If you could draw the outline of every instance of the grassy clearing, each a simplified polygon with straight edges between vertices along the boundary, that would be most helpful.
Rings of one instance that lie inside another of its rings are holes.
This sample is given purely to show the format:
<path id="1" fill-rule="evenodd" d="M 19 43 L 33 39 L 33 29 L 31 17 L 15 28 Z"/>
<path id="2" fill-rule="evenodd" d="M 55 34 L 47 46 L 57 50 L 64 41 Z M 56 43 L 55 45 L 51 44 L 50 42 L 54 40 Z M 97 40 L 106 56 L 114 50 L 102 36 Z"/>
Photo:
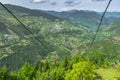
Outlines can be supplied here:
<path id="1" fill-rule="evenodd" d="M 97 70 L 97 73 L 102 76 L 103 80 L 120 80 L 117 78 L 120 78 L 120 71 L 118 71 L 112 68 L 104 69 L 105 68 L 101 68 Z"/>

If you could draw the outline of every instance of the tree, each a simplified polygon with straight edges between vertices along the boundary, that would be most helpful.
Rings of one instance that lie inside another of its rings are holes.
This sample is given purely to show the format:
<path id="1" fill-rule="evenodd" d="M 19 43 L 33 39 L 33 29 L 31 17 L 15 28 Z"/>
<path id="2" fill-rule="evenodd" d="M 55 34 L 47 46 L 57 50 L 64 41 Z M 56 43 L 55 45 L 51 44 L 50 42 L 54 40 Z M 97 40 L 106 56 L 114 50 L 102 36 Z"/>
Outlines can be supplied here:
<path id="1" fill-rule="evenodd" d="M 19 77 L 24 80 L 30 80 L 31 75 L 33 72 L 33 68 L 27 61 L 23 66 L 18 73 L 18 77 Z"/>
<path id="2" fill-rule="evenodd" d="M 5 80 L 5 77 L 7 73 L 6 67 L 4 67 L 0 69 L 0 80 Z"/>
<path id="3" fill-rule="evenodd" d="M 64 68 L 66 71 L 68 68 L 68 60 L 66 56 L 65 56 L 61 64 L 62 68 Z"/>
<path id="4" fill-rule="evenodd" d="M 95 77 L 95 71 L 94 73 L 95 66 L 93 65 L 88 61 L 82 61 L 84 62 L 79 62 L 73 65 L 73 69 L 67 72 L 65 79 L 66 80 L 93 80 Z"/>
<path id="5" fill-rule="evenodd" d="M 103 52 L 99 51 L 95 52 L 91 53 L 93 54 L 90 53 L 88 56 L 89 59 L 92 63 L 97 65 L 101 67 L 101 65 L 102 67 L 105 61 L 106 60 L 107 60 L 106 56 Z M 94 51 L 94 50 L 93 49 L 93 51 Z"/>
<path id="6" fill-rule="evenodd" d="M 49 63 L 46 59 L 45 62 L 43 66 L 43 71 L 45 72 L 49 69 L 50 65 L 49 67 Z"/>
<path id="7" fill-rule="evenodd" d="M 57 67 L 53 69 L 50 71 L 50 79 L 55 80 L 64 80 L 64 76 L 65 78 L 64 74 L 65 74 L 64 68 Z"/>

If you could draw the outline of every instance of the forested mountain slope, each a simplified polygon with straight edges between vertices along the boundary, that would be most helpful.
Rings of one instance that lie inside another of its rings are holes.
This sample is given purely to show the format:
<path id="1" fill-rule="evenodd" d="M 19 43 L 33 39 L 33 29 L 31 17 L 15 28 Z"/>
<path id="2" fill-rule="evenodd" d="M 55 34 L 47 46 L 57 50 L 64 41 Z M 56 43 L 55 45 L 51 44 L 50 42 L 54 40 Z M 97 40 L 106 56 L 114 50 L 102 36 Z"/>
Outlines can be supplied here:
<path id="1" fill-rule="evenodd" d="M 69 58 L 73 55 L 77 54 L 79 52 L 78 47 L 85 43 L 90 41 L 91 34 L 89 30 L 84 26 L 79 24 L 79 25 L 74 24 L 68 21 L 64 21 L 58 20 L 59 19 L 53 21 L 47 18 L 44 18 L 44 16 L 35 17 L 35 14 L 34 16 L 30 15 L 26 15 L 26 12 L 22 13 L 21 9 L 23 10 L 27 8 L 18 7 L 18 6 L 14 9 L 13 14 L 14 14 L 18 17 L 27 28 L 27 31 L 25 28 L 6 11 L 5 11 L 3 7 L 2 10 L 0 13 L 0 17 L 1 23 L 3 23 L 7 29 L 6 29 L 8 33 L 6 34 L 1 35 L 1 39 L 6 39 L 6 41 L 2 40 L 1 41 L 1 49 L 2 53 L 0 56 L 1 62 L 1 66 L 7 65 L 8 69 L 14 70 L 19 68 L 23 65 L 25 61 L 27 61 L 32 64 L 37 62 L 39 60 L 47 58 L 48 59 L 52 61 L 54 60 L 54 55 L 56 55 L 58 56 L 58 60 L 62 60 L 64 56 L 65 55 L 69 57 Z M 42 45 L 36 44 L 39 42 L 35 40 L 37 38 L 41 44 Z M 28 11 L 32 11 L 31 14 L 34 14 L 34 11 L 27 9 Z M 9 8 L 11 11 L 11 7 L 13 8 L 14 6 L 12 7 L 11 4 Z M 6 35 L 11 35 L 7 37 L 3 37 Z M 30 30 L 33 34 L 32 35 L 28 30 Z M 6 14 L 4 14 L 2 13 L 6 12 Z M 18 12 L 17 9 L 20 9 Z M 9 6 L 8 4 L 6 7 Z M 45 15 L 47 16 L 48 15 L 44 14 Z M 21 63 L 19 64 L 16 63 Z M 50 17 L 52 17 L 51 15 Z"/>
<path id="2" fill-rule="evenodd" d="M 120 33 L 120 18 L 114 21 L 114 22 L 110 24 L 106 27 L 103 29 L 108 32 L 112 35 L 119 35 Z"/>
<path id="3" fill-rule="evenodd" d="M 48 13 L 49 14 L 63 18 L 69 20 L 74 23 L 79 24 L 85 25 L 86 27 L 92 30 L 95 30 L 99 23 L 100 19 L 102 15 L 102 11 L 101 13 L 92 11 L 80 10 L 72 10 L 68 11 L 57 12 L 53 11 L 42 11 Z M 108 12 L 107 12 L 104 18 L 102 25 L 107 25 L 112 22 L 118 18 L 119 18 L 119 13 L 114 13 L 110 12 L 112 13 Z"/>
<path id="4" fill-rule="evenodd" d="M 15 13 L 18 13 L 16 14 L 20 13 L 27 16 L 34 16 L 38 17 L 42 16 L 43 17 L 51 20 L 60 19 L 60 18 L 46 13 L 42 12 L 38 10 L 30 9 L 23 7 L 15 5 L 7 4 L 5 4 L 6 7 Z M 0 7 L 1 11 L 7 12 L 6 11 L 0 4 Z"/>
<path id="5" fill-rule="evenodd" d="M 96 37 L 95 41 L 91 47 L 90 48 L 90 44 L 92 40 L 95 35 L 96 26 L 99 24 L 100 14 L 99 16 L 96 12 L 84 11 L 77 11 L 75 10 L 63 12 L 56 12 L 55 11 L 54 16 L 47 13 L 42 13 L 48 11 L 37 10 L 33 10 L 26 8 L 18 6 L 10 5 L 4 5 L 9 8 L 16 17 L 24 24 L 26 28 L 25 28 L 13 17 L 2 7 L 0 5 L 0 80 L 119 80 L 120 78 L 120 37 L 119 32 L 120 34 L 120 29 L 119 25 L 120 23 L 120 19 L 118 19 L 108 25 L 106 23 L 102 25 Z M 70 18 L 72 20 L 62 19 L 61 21 L 61 16 L 66 16 L 66 18 Z M 84 25 L 89 25 L 94 27 L 91 28 Z M 72 21 L 77 21 L 75 22 Z"/>

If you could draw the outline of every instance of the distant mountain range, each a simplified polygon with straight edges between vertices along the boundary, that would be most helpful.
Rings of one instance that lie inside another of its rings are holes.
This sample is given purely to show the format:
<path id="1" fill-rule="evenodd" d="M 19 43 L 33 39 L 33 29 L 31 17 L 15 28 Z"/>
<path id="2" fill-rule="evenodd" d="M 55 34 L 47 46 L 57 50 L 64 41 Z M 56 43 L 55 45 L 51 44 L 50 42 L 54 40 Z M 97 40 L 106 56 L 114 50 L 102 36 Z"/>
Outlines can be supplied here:
<path id="1" fill-rule="evenodd" d="M 24 15 L 21 16 L 25 17 L 23 16 L 28 16 L 41 17 L 51 20 L 57 20 L 55 19 L 61 20 L 65 20 L 71 22 L 75 24 L 82 25 L 87 28 L 91 30 L 95 31 L 99 23 L 100 19 L 102 15 L 102 12 L 87 11 L 85 10 L 73 10 L 58 12 L 54 11 L 50 11 L 38 10 L 30 9 L 23 7 L 9 4 L 5 4 L 6 7 L 10 10 L 17 14 L 19 13 Z M 119 18 L 120 18 L 120 12 L 107 12 L 104 18 L 102 25 L 103 27 L 103 25 L 106 26 L 112 25 L 113 24 L 109 24 L 109 23 L 113 22 Z M 9 15 L 6 11 L 1 5 L 0 8 L 1 12 L 4 12 L 2 13 L 6 12 L 6 15 L 5 16 Z M 5 22 L 4 20 L 4 16 L 0 16 L 0 20 Z M 5 28 L 1 27 L 0 30 L 1 31 L 5 30 Z M 26 31 L 23 30 L 25 29 L 20 28 L 19 30 L 26 32 Z M 10 21 L 7 21 L 6 24 L 9 23 L 10 25 Z M 19 25 L 13 25 L 16 26 L 21 26 Z M 3 26 L 2 24 L 1 26 Z"/>
<path id="2" fill-rule="evenodd" d="M 96 29 L 96 26 L 98 26 L 100 19 L 102 15 L 102 12 L 87 11 L 85 10 L 71 10 L 69 11 L 56 12 L 54 11 L 42 11 L 44 12 L 58 17 L 69 20 L 74 23 L 79 24 L 81 24 L 89 28 L 95 29 L 94 28 Z M 120 12 L 107 12 L 105 16 L 103 21 L 103 25 L 106 25 L 112 22 L 118 18 L 120 17 Z"/>
<path id="3" fill-rule="evenodd" d="M 48 19 L 53 20 L 57 19 L 61 19 L 65 20 L 64 19 L 72 22 L 76 24 L 80 24 L 92 29 L 96 29 L 96 26 L 98 26 L 100 19 L 102 15 L 102 12 L 87 11 L 85 10 L 76 10 L 64 11 L 60 12 L 52 11 L 36 10 L 26 8 L 19 6 L 7 4 L 5 4 L 6 7 L 15 12 L 19 12 L 24 13 L 30 16 L 41 16 Z M 103 25 L 106 25 L 112 22 L 118 18 L 120 17 L 120 12 L 107 12 L 103 22 Z"/>
<path id="4" fill-rule="evenodd" d="M 59 19 L 61 18 L 48 14 L 44 13 L 38 10 L 29 9 L 24 7 L 18 6 L 17 5 L 5 4 L 6 7 L 10 10 L 14 12 L 19 12 L 24 13 L 29 16 L 34 16 L 38 17 L 42 16 L 42 17 L 52 20 Z M 5 10 L 1 5 L 0 4 L 0 9 Z"/>
<path id="5" fill-rule="evenodd" d="M 107 12 L 105 16 L 107 17 L 111 17 L 120 18 L 120 12 Z M 104 13 L 102 12 L 97 13 L 101 15 Z"/>

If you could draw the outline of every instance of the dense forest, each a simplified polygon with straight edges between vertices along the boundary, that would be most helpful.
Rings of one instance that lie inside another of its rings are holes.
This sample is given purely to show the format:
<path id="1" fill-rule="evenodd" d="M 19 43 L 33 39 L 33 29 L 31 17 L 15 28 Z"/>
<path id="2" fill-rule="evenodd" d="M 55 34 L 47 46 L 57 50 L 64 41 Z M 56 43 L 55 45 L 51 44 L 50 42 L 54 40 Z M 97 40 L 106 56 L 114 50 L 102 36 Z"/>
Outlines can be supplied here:
<path id="1" fill-rule="evenodd" d="M 97 29 L 97 26 L 102 15 L 103 14 L 99 12 L 89 11 L 80 10 L 82 11 L 75 10 L 60 12 L 50 11 L 34 10 L 18 6 L 8 4 L 4 5 L 10 10 L 11 10 L 13 14 L 17 16 L 17 18 L 28 28 L 25 28 L 10 14 L 1 6 L 0 7 L 0 80 L 120 80 L 120 13 L 116 12 L 107 12 L 99 32 L 93 45 L 90 48 L 90 44 L 95 34 L 95 30 Z"/>

